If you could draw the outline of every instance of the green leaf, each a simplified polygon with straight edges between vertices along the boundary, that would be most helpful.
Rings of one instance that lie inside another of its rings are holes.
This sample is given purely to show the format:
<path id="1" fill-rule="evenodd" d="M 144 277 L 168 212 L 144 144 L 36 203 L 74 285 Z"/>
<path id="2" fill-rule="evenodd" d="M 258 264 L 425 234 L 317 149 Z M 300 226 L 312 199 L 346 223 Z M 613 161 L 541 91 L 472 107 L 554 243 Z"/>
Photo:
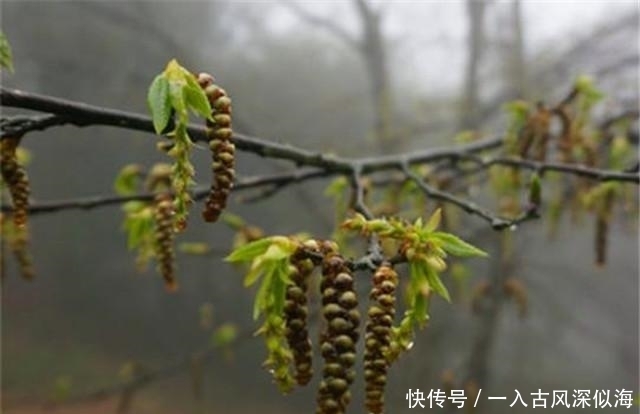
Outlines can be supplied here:
<path id="1" fill-rule="evenodd" d="M 256 321 L 263 311 L 263 310 L 267 308 L 269 304 L 269 293 L 271 289 L 272 281 L 273 277 L 273 273 L 266 270 L 265 272 L 265 276 L 262 281 L 261 285 L 256 295 L 254 304 L 253 313 L 253 319 Z"/>
<path id="2" fill-rule="evenodd" d="M 243 245 L 234 250 L 231 254 L 227 256 L 224 260 L 231 263 L 242 262 L 250 261 L 263 254 L 264 254 L 272 243 L 271 238 L 264 238 Z"/>
<path id="3" fill-rule="evenodd" d="M 445 251 L 455 256 L 464 257 L 488 257 L 487 253 L 451 234 L 443 232 L 435 232 L 430 235 Z"/>
<path id="4" fill-rule="evenodd" d="M 282 314 L 284 309 L 284 305 L 286 293 L 286 289 L 287 283 L 283 280 L 281 271 L 278 271 L 276 275 L 274 275 L 271 291 L 273 302 L 273 312 L 276 314 Z M 285 267 L 287 264 L 285 261 Z"/>
<path id="5" fill-rule="evenodd" d="M 332 181 L 326 188 L 324 192 L 324 196 L 330 196 L 335 197 L 342 196 L 348 185 L 348 180 L 344 177 L 338 177 Z"/>
<path id="6" fill-rule="evenodd" d="M 412 315 L 413 318 L 418 325 L 422 327 L 427 322 L 429 318 L 428 313 L 428 306 L 429 302 L 426 296 L 420 293 L 416 293 Z"/>
<path id="7" fill-rule="evenodd" d="M 253 262 L 251 267 L 245 276 L 243 283 L 244 287 L 248 287 L 254 284 L 260 277 L 264 272 L 265 262 L 261 256 Z"/>
<path id="8" fill-rule="evenodd" d="M 5 68 L 13 73 L 14 71 L 12 53 L 10 45 L 5 35 L 0 30 L 0 67 Z"/>
<path id="9" fill-rule="evenodd" d="M 289 257 L 290 253 L 284 249 L 282 245 L 276 244 L 271 244 L 268 248 L 264 254 L 265 260 L 274 261 L 278 261 Z"/>
<path id="10" fill-rule="evenodd" d="M 169 89 L 168 87 L 170 105 L 175 109 L 178 115 L 178 122 L 185 128 L 188 120 L 188 116 L 187 105 L 185 97 L 185 83 L 181 81 L 172 81 L 174 80 L 168 82 Z"/>
<path id="11" fill-rule="evenodd" d="M 442 215 L 442 211 L 439 207 L 431 216 L 428 220 L 426 224 L 425 223 L 424 228 L 427 232 L 431 232 L 438 228 L 440 224 Z"/>
<path id="12" fill-rule="evenodd" d="M 206 119 L 212 120 L 211 109 L 210 104 L 202 88 L 198 84 L 193 75 L 189 73 L 189 74 L 185 76 L 187 82 L 187 86 L 185 88 L 185 97 L 188 106 L 201 116 Z"/>
<path id="13" fill-rule="evenodd" d="M 159 134 L 167 127 L 171 114 L 171 102 L 169 98 L 169 83 L 163 74 L 156 76 L 151 85 L 148 92 L 147 101 L 153 121 L 154 128 L 157 134 Z"/>
<path id="14" fill-rule="evenodd" d="M 426 263 L 422 261 L 422 264 L 425 268 L 425 273 L 430 286 L 433 291 L 442 297 L 448 302 L 452 302 L 448 291 L 446 287 L 442 282 L 437 272 Z"/>
<path id="15" fill-rule="evenodd" d="M 124 196 L 135 194 L 136 190 L 136 186 L 140 177 L 141 169 L 140 165 L 134 164 L 130 164 L 123 167 L 120 171 L 114 182 L 114 188 L 117 194 Z"/>

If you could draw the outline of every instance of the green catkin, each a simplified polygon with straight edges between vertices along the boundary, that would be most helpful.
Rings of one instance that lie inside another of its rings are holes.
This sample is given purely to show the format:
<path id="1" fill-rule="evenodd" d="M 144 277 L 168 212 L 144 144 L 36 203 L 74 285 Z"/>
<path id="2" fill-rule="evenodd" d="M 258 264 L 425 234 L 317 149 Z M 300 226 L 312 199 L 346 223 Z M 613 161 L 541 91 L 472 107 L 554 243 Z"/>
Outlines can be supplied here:
<path id="1" fill-rule="evenodd" d="M 0 151 L 0 169 L 3 180 L 6 184 L 12 199 L 13 205 L 13 221 L 16 227 L 24 227 L 27 225 L 30 188 L 28 178 L 26 172 L 23 167 L 19 164 L 16 151 L 20 142 L 19 138 L 8 137 L 1 140 Z"/>
<path id="2" fill-rule="evenodd" d="M 370 293 L 370 306 L 368 312 L 368 319 L 365 330 L 364 372 L 365 384 L 365 405 L 370 414 L 382 414 L 384 407 L 384 390 L 386 383 L 389 364 L 386 357 L 391 341 L 391 328 L 395 315 L 395 293 L 398 282 L 398 275 L 388 263 L 383 263 L 374 274 L 372 289 Z"/>
<path id="3" fill-rule="evenodd" d="M 308 313 L 307 296 L 309 278 L 314 268 L 313 262 L 307 258 L 304 248 L 300 248 L 291 258 L 292 272 L 290 276 L 292 284 L 287 287 L 284 309 L 287 341 L 293 355 L 296 381 L 299 385 L 306 385 L 310 380 L 313 374 L 312 367 L 312 348 L 309 336 L 307 322 Z"/>
<path id="4" fill-rule="evenodd" d="M 166 289 L 171 292 L 176 290 L 178 286 L 175 277 L 174 261 L 175 262 L 173 243 L 175 233 L 173 223 L 174 207 L 171 198 L 168 194 L 161 194 L 156 197 L 154 209 L 155 231 L 155 253 L 159 271 L 164 280 Z"/>
<path id="5" fill-rule="evenodd" d="M 235 160 L 235 149 L 232 139 L 233 132 L 231 126 L 232 119 L 231 114 L 231 101 L 225 90 L 216 85 L 213 76 L 202 72 L 198 77 L 198 83 L 203 89 L 211 105 L 213 121 L 207 120 L 207 132 L 209 144 L 212 154 L 213 185 L 205 203 L 205 208 L 202 214 L 205 221 L 210 222 L 216 222 L 226 206 L 228 197 L 233 185 L 235 174 L 234 166 Z"/>
<path id="6" fill-rule="evenodd" d="M 359 338 L 358 329 L 360 321 L 360 316 L 357 307 L 358 303 L 354 288 L 353 277 L 350 270 L 341 256 L 334 252 L 330 252 L 323 258 L 322 269 L 323 279 L 321 284 L 322 298 L 322 311 L 326 326 L 320 337 L 320 346 L 324 364 L 322 379 L 320 383 L 317 398 L 317 414 L 343 414 L 352 397 L 349 388 L 355 377 L 355 371 L 353 367 L 356 357 L 356 344 Z"/>

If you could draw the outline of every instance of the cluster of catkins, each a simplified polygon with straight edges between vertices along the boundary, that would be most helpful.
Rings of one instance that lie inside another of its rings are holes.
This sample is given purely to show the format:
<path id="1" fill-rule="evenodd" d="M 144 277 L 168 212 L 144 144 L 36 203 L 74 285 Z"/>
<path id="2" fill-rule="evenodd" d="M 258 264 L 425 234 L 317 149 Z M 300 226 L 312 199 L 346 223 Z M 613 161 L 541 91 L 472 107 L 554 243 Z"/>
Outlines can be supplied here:
<path id="1" fill-rule="evenodd" d="M 233 134 L 231 126 L 231 100 L 224 89 L 215 84 L 213 76 L 202 72 L 198 76 L 198 82 L 204 91 L 212 109 L 212 120 L 207 120 L 207 132 L 209 144 L 212 154 L 213 183 L 209 194 L 205 202 L 205 208 L 202 214 L 205 221 L 212 222 L 217 221 L 227 202 L 228 197 L 233 185 L 235 173 L 234 167 L 235 149 L 232 139 Z"/>
<path id="2" fill-rule="evenodd" d="M 308 312 L 308 289 L 310 278 L 315 266 L 321 266 L 322 278 L 320 285 L 323 325 L 319 338 L 320 352 L 324 361 L 317 397 L 317 414 L 344 414 L 351 399 L 350 387 L 355 378 L 356 345 L 359 339 L 360 315 L 358 308 L 358 300 L 354 286 L 354 279 L 349 263 L 338 253 L 337 246 L 332 241 L 306 241 L 290 258 L 291 269 L 290 281 L 285 294 L 284 314 L 286 339 L 292 354 L 296 382 L 300 385 L 307 385 L 312 377 L 312 346 L 307 325 Z M 391 340 L 391 330 L 395 314 L 395 293 L 398 282 L 398 276 L 389 263 L 383 263 L 374 274 L 366 330 L 364 360 L 364 372 L 366 391 L 366 405 L 369 413 L 383 413 L 383 398 L 387 370 L 389 365 L 387 357 Z"/>

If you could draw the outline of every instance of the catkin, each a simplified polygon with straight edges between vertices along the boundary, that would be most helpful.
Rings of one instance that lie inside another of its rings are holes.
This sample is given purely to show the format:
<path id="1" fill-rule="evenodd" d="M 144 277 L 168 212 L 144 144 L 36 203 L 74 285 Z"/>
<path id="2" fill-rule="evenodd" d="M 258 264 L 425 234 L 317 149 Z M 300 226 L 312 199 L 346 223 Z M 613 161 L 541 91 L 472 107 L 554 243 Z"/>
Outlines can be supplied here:
<path id="1" fill-rule="evenodd" d="M 165 286 L 168 291 L 175 291 L 177 288 L 177 283 L 175 277 L 174 261 L 175 261 L 173 245 L 174 235 L 173 216 L 174 212 L 174 208 L 170 195 L 163 194 L 156 197 L 154 209 L 155 229 L 155 252 L 159 270 L 165 282 Z"/>
<path id="2" fill-rule="evenodd" d="M 308 313 L 307 296 L 308 285 L 309 279 L 314 267 L 313 262 L 305 257 L 302 248 L 292 256 L 291 261 L 293 268 L 290 276 L 292 284 L 287 287 L 284 307 L 287 342 L 292 351 L 294 362 L 296 382 L 300 385 L 306 385 L 310 380 L 313 374 L 312 367 L 312 348 L 309 336 L 307 322 Z"/>
<path id="3" fill-rule="evenodd" d="M 3 180 L 6 184 L 12 199 L 13 205 L 13 221 L 16 227 L 23 227 L 27 225 L 27 213 L 29 202 L 29 197 L 30 191 L 28 178 L 25 169 L 18 163 L 16 151 L 21 139 L 10 137 L 1 140 L 0 151 L 0 168 Z"/>
<path id="4" fill-rule="evenodd" d="M 321 284 L 322 298 L 322 311 L 326 326 L 320 337 L 321 353 L 325 363 L 317 397 L 317 414 L 343 414 L 352 397 L 349 388 L 355 377 L 355 371 L 353 367 L 356 357 L 356 351 L 355 347 L 359 336 L 358 331 L 360 317 L 357 307 L 358 303 L 354 287 L 353 277 L 343 258 L 336 253 L 330 253 L 325 256 L 322 265 L 323 280 Z"/>
<path id="5" fill-rule="evenodd" d="M 202 73 L 197 76 L 199 84 L 203 89 L 211 106 L 213 121 L 207 120 L 207 131 L 209 146 L 212 152 L 212 159 L 213 181 L 210 192 L 206 200 L 203 215 L 204 221 L 215 222 L 225 208 L 229 194 L 232 188 L 235 175 L 234 165 L 235 161 L 235 148 L 232 142 L 232 133 L 231 101 L 225 90 L 215 84 L 214 78 L 210 74 Z"/>
<path id="6" fill-rule="evenodd" d="M 365 405 L 370 414 L 382 414 L 384 406 L 384 390 L 387 378 L 386 376 L 389 365 L 386 356 L 389 350 L 391 338 L 391 329 L 395 315 L 395 293 L 398 282 L 398 276 L 388 263 L 384 263 L 376 271 L 373 278 L 373 284 L 370 296 L 371 303 L 368 312 L 368 319 L 365 332 L 364 371 L 365 387 Z"/>

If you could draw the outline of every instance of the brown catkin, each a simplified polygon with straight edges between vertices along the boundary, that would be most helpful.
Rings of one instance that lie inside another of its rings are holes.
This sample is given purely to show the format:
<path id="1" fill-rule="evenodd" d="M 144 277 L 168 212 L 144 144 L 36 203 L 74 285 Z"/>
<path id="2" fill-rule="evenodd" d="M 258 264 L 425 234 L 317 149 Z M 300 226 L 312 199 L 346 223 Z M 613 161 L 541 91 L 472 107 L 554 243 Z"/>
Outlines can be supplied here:
<path id="1" fill-rule="evenodd" d="M 395 315 L 395 293 L 398 282 L 398 275 L 388 263 L 383 263 L 377 270 L 373 277 L 373 284 L 370 296 L 370 304 L 365 333 L 364 368 L 365 390 L 365 405 L 370 414 L 382 414 L 384 407 L 384 390 L 386 383 L 389 364 L 386 358 L 391 343 L 391 329 Z"/>
<path id="2" fill-rule="evenodd" d="M 170 196 L 166 194 L 161 194 L 156 197 L 154 209 L 155 231 L 155 252 L 159 270 L 165 282 L 165 286 L 168 291 L 175 291 L 177 288 L 177 283 L 175 279 L 173 239 L 174 241 L 174 230 L 173 221 L 174 207 Z"/>
<path id="3" fill-rule="evenodd" d="M 294 360 L 295 374 L 296 382 L 300 385 L 306 385 L 310 380 L 313 374 L 312 367 L 312 348 L 309 336 L 307 322 L 308 313 L 307 296 L 309 279 L 314 267 L 313 262 L 307 258 L 304 249 L 300 248 L 294 254 L 291 259 L 291 263 L 293 267 L 290 277 L 292 282 L 287 288 L 286 293 L 284 310 L 287 342 L 292 352 Z"/>
<path id="4" fill-rule="evenodd" d="M 231 101 L 225 90 L 215 84 L 214 78 L 210 74 L 202 73 L 198 75 L 198 81 L 208 99 L 212 109 L 212 114 L 213 121 L 207 120 L 207 131 L 209 146 L 212 152 L 212 159 L 213 181 L 210 192 L 205 202 L 205 208 L 202 214 L 205 221 L 212 222 L 217 221 L 221 213 L 225 209 L 228 197 L 233 185 L 235 174 L 234 166 L 235 160 L 235 147 L 232 141 L 232 133 Z"/>
<path id="5" fill-rule="evenodd" d="M 349 388 L 355 377 L 354 365 L 356 357 L 356 344 L 359 338 L 358 328 L 360 323 L 360 315 L 357 308 L 358 303 L 354 287 L 353 275 L 342 257 L 334 252 L 329 252 L 324 258 L 322 264 L 323 279 L 321 283 L 322 299 L 322 311 L 326 326 L 320 337 L 321 353 L 324 360 L 323 374 L 319 386 L 317 398 L 317 414 L 343 414 L 352 397 Z"/>
<path id="6" fill-rule="evenodd" d="M 29 196 L 30 192 L 28 179 L 25 169 L 18 163 L 16 151 L 20 141 L 19 138 L 8 137 L 1 140 L 0 151 L 0 168 L 3 179 L 7 186 L 13 202 L 13 221 L 16 227 L 24 227 L 27 223 L 27 213 L 29 202 Z"/>

